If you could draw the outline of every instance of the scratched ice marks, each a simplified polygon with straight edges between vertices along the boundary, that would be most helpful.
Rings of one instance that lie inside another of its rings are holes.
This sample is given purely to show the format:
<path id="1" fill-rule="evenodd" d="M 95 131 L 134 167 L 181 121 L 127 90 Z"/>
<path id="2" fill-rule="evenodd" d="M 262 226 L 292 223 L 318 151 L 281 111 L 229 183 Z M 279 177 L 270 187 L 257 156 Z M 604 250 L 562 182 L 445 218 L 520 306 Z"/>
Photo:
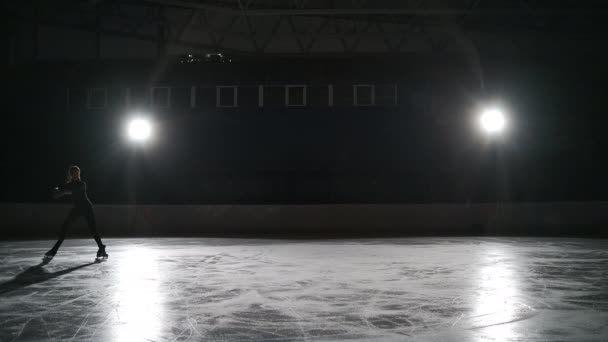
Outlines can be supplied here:
<path id="1" fill-rule="evenodd" d="M 536 341 L 541 340 L 604 341 L 608 339 L 608 240 L 518 238 L 406 238 L 400 239 L 328 240 L 182 239 L 107 239 L 109 261 L 94 262 L 96 247 L 90 240 L 68 240 L 53 261 L 44 265 L 40 259 L 52 241 L 0 241 L 0 341 L 215 341 L 333 341 L 356 340 L 405 341 Z"/>

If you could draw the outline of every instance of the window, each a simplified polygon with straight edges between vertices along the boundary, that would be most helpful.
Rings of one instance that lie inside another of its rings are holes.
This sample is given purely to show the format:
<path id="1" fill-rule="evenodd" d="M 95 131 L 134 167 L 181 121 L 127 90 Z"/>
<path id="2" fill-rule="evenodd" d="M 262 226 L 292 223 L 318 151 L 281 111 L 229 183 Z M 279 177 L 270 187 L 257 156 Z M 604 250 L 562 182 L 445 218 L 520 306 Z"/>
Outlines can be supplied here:
<path id="1" fill-rule="evenodd" d="M 362 84 L 353 85 L 353 106 L 371 106 L 375 105 L 375 89 L 374 85 Z"/>
<path id="2" fill-rule="evenodd" d="M 237 86 L 216 86 L 216 107 L 238 107 L 238 95 Z"/>
<path id="3" fill-rule="evenodd" d="M 285 107 L 300 106 L 307 106 L 307 95 L 306 91 L 307 89 L 306 85 L 285 85 Z"/>
<path id="4" fill-rule="evenodd" d="M 375 84 L 374 99 L 374 105 L 381 106 L 398 106 L 398 91 L 397 84 L 385 83 L 387 84 Z"/>
<path id="5" fill-rule="evenodd" d="M 152 106 L 162 108 L 169 108 L 171 105 L 171 87 L 152 87 L 150 92 L 151 102 Z"/>
<path id="6" fill-rule="evenodd" d="M 136 86 L 134 87 L 129 87 L 125 89 L 125 103 L 127 107 L 134 107 L 147 106 L 150 102 L 150 97 L 152 92 L 146 87 Z"/>
<path id="7" fill-rule="evenodd" d="M 196 87 L 194 86 L 193 85 L 190 89 L 190 106 L 191 108 L 195 108 L 196 106 Z"/>
<path id="8" fill-rule="evenodd" d="M 107 104 L 107 88 L 88 88 L 87 95 L 87 109 L 94 109 L 105 108 Z"/>
<path id="9" fill-rule="evenodd" d="M 263 107 L 264 105 L 264 86 L 262 85 L 258 85 L 258 107 Z"/>

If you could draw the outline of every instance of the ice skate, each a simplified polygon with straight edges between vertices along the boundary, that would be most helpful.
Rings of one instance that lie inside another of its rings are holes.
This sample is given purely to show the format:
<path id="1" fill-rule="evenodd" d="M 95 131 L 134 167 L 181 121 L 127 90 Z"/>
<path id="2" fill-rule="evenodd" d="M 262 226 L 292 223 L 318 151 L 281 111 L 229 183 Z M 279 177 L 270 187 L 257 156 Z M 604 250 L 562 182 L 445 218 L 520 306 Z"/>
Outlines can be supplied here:
<path id="1" fill-rule="evenodd" d="M 98 250 L 96 259 L 107 259 L 108 257 L 108 255 L 105 250 L 106 246 L 104 245 L 102 245 Z"/>
<path id="2" fill-rule="evenodd" d="M 49 260 L 53 259 L 56 254 L 56 251 L 52 249 L 51 249 L 43 256 L 43 260 Z"/>

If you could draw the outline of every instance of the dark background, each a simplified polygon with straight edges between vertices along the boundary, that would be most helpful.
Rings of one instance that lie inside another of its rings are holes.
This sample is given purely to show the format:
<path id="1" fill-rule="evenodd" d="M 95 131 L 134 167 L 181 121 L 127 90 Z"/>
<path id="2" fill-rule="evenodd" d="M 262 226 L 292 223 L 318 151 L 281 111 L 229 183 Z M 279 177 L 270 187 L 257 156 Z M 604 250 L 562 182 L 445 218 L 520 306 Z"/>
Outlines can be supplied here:
<path id="1" fill-rule="evenodd" d="M 37 57 L 40 52 L 12 53 L 2 65 L 3 105 L 0 202 L 50 202 L 50 189 L 63 181 L 68 165 L 80 165 L 94 203 L 413 203 L 514 201 L 599 201 L 608 199 L 606 152 L 606 49 L 602 39 L 601 8 L 593 15 L 596 4 L 582 9 L 556 5 L 561 14 L 550 16 L 554 24 L 540 27 L 542 45 L 516 54 L 478 46 L 475 61 L 449 51 L 409 53 L 321 54 L 242 54 L 226 49 L 230 62 L 181 63 L 184 54 L 166 53 L 148 58 L 63 60 Z M 201 88 L 237 84 L 241 86 L 307 84 L 309 89 L 326 84 L 348 87 L 360 83 L 398 85 L 398 105 L 382 104 L 371 107 L 352 107 L 347 99 L 331 108 L 318 103 L 302 108 L 288 108 L 268 100 L 264 107 L 214 108 L 214 96 L 198 95 L 199 108 L 189 108 L 188 99 L 175 90 L 173 107 L 164 109 L 145 104 L 127 107 L 121 97 L 126 87 L 145 89 L 152 86 L 169 86 L 187 91 L 192 85 Z M 501 139 L 489 139 L 480 132 L 474 119 L 484 102 L 501 104 L 509 119 L 509 129 Z M 136 108 L 150 114 L 155 119 L 154 143 L 135 147 L 124 138 L 124 122 Z M 11 46 L 27 46 L 22 40 L 33 20 L 25 9 L 13 6 L 4 15 L 5 50 L 7 57 Z M 499 27 L 473 21 L 467 24 L 499 35 L 503 41 L 522 34 L 523 22 L 517 22 L 518 14 L 510 12 Z M 87 87 L 107 87 L 108 107 L 88 110 L 84 104 Z M 572 33 L 587 34 L 576 50 L 577 43 L 561 44 Z M 71 88 L 73 105 L 66 106 L 66 88 Z M 572 12 L 570 25 L 562 21 Z"/>

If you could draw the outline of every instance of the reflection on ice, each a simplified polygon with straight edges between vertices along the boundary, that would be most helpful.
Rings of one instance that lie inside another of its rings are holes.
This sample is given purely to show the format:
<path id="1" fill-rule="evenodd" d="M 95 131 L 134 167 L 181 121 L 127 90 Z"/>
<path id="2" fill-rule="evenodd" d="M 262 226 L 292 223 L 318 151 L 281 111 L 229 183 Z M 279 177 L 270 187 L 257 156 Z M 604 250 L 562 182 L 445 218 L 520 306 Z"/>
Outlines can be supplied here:
<path id="1" fill-rule="evenodd" d="M 116 322 L 113 327 L 113 341 L 124 341 L 157 340 L 161 329 L 163 312 L 161 293 L 159 287 L 161 281 L 155 254 L 152 250 L 141 247 L 133 247 L 127 251 L 121 259 L 112 261 L 119 264 L 116 280 L 117 287 L 114 296 L 116 316 Z"/>
<path id="2" fill-rule="evenodd" d="M 0 242 L 0 341 L 250 341 L 430 341 L 607 341 L 608 332 L 608 245 L 605 241 L 542 239 L 422 238 L 418 239 L 301 241 L 221 239 L 108 239 L 111 252 L 109 261 L 82 267 L 90 262 L 90 240 L 70 241 L 63 253 L 35 272 L 25 271 L 38 264 L 40 256 L 48 247 L 48 241 Z"/>
<path id="3" fill-rule="evenodd" d="M 483 260 L 476 279 L 476 300 L 474 304 L 470 328 L 475 330 L 483 328 L 484 335 L 491 336 L 493 340 L 498 341 L 509 340 L 517 335 L 511 323 L 517 321 L 530 314 L 531 309 L 519 300 L 521 284 L 517 272 L 514 271 L 512 262 L 515 258 L 508 248 L 498 248 L 486 250 L 482 256 Z"/>

